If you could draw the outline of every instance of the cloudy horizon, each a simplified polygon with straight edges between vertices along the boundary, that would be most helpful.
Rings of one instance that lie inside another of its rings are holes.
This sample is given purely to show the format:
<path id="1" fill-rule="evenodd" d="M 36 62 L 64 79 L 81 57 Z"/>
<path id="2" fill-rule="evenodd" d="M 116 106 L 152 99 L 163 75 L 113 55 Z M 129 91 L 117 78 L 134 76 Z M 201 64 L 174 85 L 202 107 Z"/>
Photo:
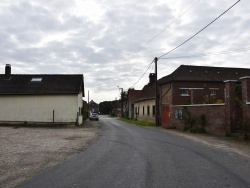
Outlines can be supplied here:
<path id="1" fill-rule="evenodd" d="M 2 66 L 0 70 L 0 74 L 4 73 L 5 64 L 11 64 L 13 74 L 84 74 L 85 100 L 87 100 L 88 90 L 90 94 L 89 99 L 98 102 L 114 100 L 119 98 L 119 90 L 117 86 L 126 90 L 133 86 L 136 89 L 141 89 L 148 81 L 149 72 L 154 72 L 154 65 L 149 66 L 155 57 L 159 57 L 179 45 L 208 24 L 236 2 L 237 0 L 206 1 L 202 0 L 185 1 L 181 0 L 170 0 L 166 3 L 162 0 L 151 1 L 147 0 L 128 0 L 123 2 L 112 0 L 54 0 L 50 1 L 40 0 L 1 0 L 0 5 L 0 20 L 1 24 L 0 37 L 0 54 Z M 250 46 L 249 42 L 250 36 L 250 1 L 242 0 L 210 26 L 179 48 L 168 54 L 158 61 L 158 78 L 168 75 L 181 65 L 190 65 L 249 68 Z M 138 83 L 134 85 L 144 73 L 146 73 Z"/>

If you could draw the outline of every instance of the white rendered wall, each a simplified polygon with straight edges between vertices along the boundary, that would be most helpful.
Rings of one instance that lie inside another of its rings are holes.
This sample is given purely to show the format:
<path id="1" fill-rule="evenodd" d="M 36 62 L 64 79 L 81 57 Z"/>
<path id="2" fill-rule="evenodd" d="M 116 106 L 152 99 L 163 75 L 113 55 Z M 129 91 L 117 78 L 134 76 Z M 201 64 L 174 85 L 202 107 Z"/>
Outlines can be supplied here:
<path id="1" fill-rule="evenodd" d="M 149 100 L 144 100 L 135 102 L 134 107 L 135 109 L 136 107 L 138 112 L 138 106 L 139 108 L 139 114 L 137 115 L 137 119 L 143 121 L 154 122 L 155 120 L 155 116 L 153 114 L 153 107 L 155 104 L 155 100 L 153 99 L 147 99 Z M 150 112 L 148 116 L 147 112 L 147 106 L 151 107 L 150 108 Z M 143 106 L 144 108 L 144 115 L 143 112 Z M 134 117 L 136 117 L 136 116 L 134 113 Z M 133 112 L 135 113 L 135 111 Z"/>
<path id="2" fill-rule="evenodd" d="M 25 121 L 30 122 L 28 121 L 41 122 L 53 122 L 53 109 L 54 111 L 54 122 L 76 122 L 77 116 L 77 112 L 79 112 L 79 107 L 82 107 L 82 103 L 78 101 L 80 99 L 82 102 L 82 92 L 78 95 L 20 95 L 4 96 L 0 96 L 0 121 Z M 83 118 L 79 118 L 79 120 Z"/>
<path id="3" fill-rule="evenodd" d="M 82 91 L 79 95 L 78 93 L 78 123 L 81 124 L 82 124 L 83 120 L 82 112 L 83 102 L 83 96 Z"/>

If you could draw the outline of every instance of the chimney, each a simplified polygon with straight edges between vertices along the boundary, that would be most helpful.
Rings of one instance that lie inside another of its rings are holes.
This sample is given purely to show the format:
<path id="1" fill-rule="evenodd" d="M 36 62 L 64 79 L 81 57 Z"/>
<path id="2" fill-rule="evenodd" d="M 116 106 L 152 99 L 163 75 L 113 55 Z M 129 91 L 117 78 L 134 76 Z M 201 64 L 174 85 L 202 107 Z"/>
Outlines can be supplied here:
<path id="1" fill-rule="evenodd" d="M 11 65 L 10 64 L 6 64 L 5 69 L 5 79 L 10 79 L 11 75 Z"/>
<path id="2" fill-rule="evenodd" d="M 149 76 L 149 84 L 155 83 L 155 73 L 150 73 Z"/>

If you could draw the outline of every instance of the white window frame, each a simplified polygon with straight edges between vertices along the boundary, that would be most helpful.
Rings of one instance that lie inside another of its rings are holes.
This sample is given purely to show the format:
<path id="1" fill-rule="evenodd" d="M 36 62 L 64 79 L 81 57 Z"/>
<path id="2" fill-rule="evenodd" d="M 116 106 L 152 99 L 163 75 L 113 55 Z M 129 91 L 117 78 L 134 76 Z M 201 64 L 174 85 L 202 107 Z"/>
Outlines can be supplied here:
<path id="1" fill-rule="evenodd" d="M 181 96 L 190 96 L 189 91 L 189 89 L 187 88 L 180 88 Z"/>
<path id="2" fill-rule="evenodd" d="M 217 88 L 209 88 L 210 90 L 210 95 L 213 96 L 217 95 L 217 90 L 220 90 Z"/>
<path id="3" fill-rule="evenodd" d="M 190 96 L 190 95 L 189 91 L 194 90 L 201 90 L 205 88 L 179 88 L 181 91 L 181 96 Z M 188 91 L 186 93 L 182 93 L 182 91 L 185 91 L 183 90 Z"/>

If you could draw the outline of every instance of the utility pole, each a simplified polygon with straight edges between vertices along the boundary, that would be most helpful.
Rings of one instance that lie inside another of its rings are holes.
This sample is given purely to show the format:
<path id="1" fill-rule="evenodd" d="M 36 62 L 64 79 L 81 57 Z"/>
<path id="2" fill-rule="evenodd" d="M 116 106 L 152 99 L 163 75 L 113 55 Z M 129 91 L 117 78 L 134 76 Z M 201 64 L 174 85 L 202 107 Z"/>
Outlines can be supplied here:
<path id="1" fill-rule="evenodd" d="M 121 118 L 123 118 L 123 88 L 121 88 Z"/>
<path id="2" fill-rule="evenodd" d="M 87 111 L 87 115 L 89 118 L 89 89 L 88 91 L 88 102 L 87 109 L 88 107 Z"/>
<path id="3" fill-rule="evenodd" d="M 121 87 L 117 86 L 119 90 L 121 89 L 121 118 L 123 118 L 123 88 L 119 88 Z"/>
<path id="4" fill-rule="evenodd" d="M 159 105 L 158 98 L 158 94 L 157 79 L 157 63 L 158 59 L 156 56 L 154 60 L 155 64 L 155 126 L 158 126 L 159 124 L 158 120 L 159 118 L 159 108 L 158 103 Z"/>

